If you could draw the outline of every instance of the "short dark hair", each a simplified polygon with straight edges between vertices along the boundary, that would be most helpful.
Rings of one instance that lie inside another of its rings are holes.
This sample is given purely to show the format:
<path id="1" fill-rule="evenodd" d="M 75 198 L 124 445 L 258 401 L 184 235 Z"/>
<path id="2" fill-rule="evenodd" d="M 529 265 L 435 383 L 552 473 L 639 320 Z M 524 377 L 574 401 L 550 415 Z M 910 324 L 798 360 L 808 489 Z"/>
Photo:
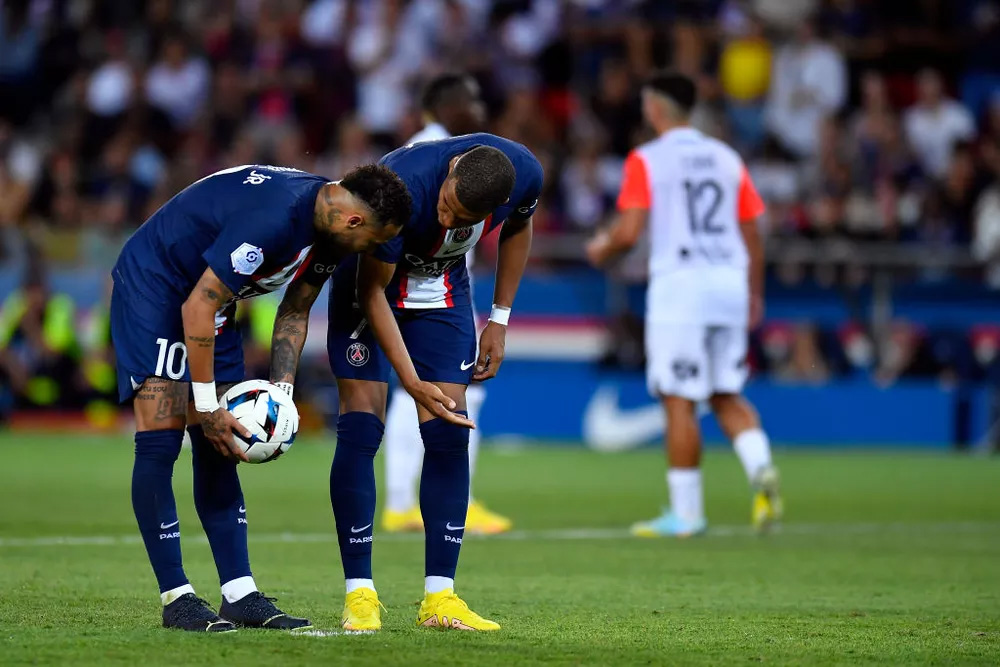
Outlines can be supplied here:
<path id="1" fill-rule="evenodd" d="M 421 107 L 423 111 L 431 112 L 441 104 L 448 101 L 456 91 L 468 92 L 467 85 L 471 83 L 475 84 L 475 80 L 470 75 L 463 73 L 447 73 L 438 76 L 429 81 L 424 89 L 421 99 Z"/>
<path id="2" fill-rule="evenodd" d="M 689 114 L 697 102 L 697 90 L 694 82 L 690 77 L 675 71 L 669 70 L 655 73 L 646 82 L 644 87 L 664 96 L 674 102 L 685 114 Z"/>
<path id="3" fill-rule="evenodd" d="M 461 156 L 453 171 L 453 177 L 457 179 L 455 192 L 460 204 L 472 213 L 485 213 L 493 210 L 508 201 L 515 184 L 516 176 L 515 169 L 509 158 L 499 149 L 489 146 L 477 146 Z"/>
<path id="4" fill-rule="evenodd" d="M 411 215 L 412 207 L 412 200 L 405 184 L 395 172 L 383 165 L 371 164 L 355 168 L 346 174 L 338 184 L 361 200 L 374 212 L 377 222 L 382 226 L 400 226 L 405 224 Z"/>

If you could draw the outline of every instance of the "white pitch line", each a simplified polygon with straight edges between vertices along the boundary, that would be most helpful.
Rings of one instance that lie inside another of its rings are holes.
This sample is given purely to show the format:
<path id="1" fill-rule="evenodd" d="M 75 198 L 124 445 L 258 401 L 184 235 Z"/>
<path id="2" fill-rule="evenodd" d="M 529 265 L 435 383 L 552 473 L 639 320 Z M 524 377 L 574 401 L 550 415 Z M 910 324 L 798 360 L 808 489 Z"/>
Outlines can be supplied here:
<path id="1" fill-rule="evenodd" d="M 1000 521 L 954 522 L 818 523 L 792 523 L 781 526 L 779 532 L 784 535 L 802 536 L 823 535 L 852 536 L 881 533 L 948 534 L 973 534 L 1000 531 Z M 470 535 L 466 537 L 477 539 L 527 541 L 534 540 L 543 541 L 610 540 L 630 537 L 628 530 L 623 528 L 577 528 L 573 529 L 522 530 L 489 537 Z M 140 535 L 114 536 L 56 536 L 34 537 L 0 537 L 0 548 L 68 546 L 105 546 L 138 545 L 142 543 Z M 333 543 L 338 539 L 332 530 L 330 533 L 278 533 L 250 534 L 251 543 Z M 707 537 L 753 536 L 752 528 L 745 525 L 719 525 L 709 529 Z M 424 535 L 417 533 L 377 535 L 378 541 L 401 542 L 422 540 Z M 201 534 L 184 538 L 184 542 L 207 544 L 207 538 Z"/>

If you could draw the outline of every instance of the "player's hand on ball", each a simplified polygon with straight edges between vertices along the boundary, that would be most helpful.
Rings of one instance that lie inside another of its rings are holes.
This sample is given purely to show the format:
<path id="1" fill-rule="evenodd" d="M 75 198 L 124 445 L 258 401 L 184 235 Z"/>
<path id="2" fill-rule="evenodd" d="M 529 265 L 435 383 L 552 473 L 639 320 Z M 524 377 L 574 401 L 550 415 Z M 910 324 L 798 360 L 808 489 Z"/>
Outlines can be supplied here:
<path id="1" fill-rule="evenodd" d="M 251 432 L 237 420 L 235 416 L 225 408 L 220 407 L 213 412 L 198 412 L 204 434 L 219 453 L 228 458 L 249 462 L 249 459 L 244 451 L 236 445 L 233 436 L 233 430 L 248 440 L 252 437 Z"/>
<path id="2" fill-rule="evenodd" d="M 481 335 L 480 344 L 480 352 L 477 360 L 473 380 L 482 381 L 495 377 L 505 356 L 505 348 L 506 326 L 490 320 Z"/>
<path id="3" fill-rule="evenodd" d="M 430 382 L 418 381 L 412 385 L 404 387 L 417 403 L 438 417 L 451 423 L 471 429 L 475 428 L 474 422 L 468 418 L 452 412 L 456 407 L 455 401 L 450 398 L 437 386 Z"/>

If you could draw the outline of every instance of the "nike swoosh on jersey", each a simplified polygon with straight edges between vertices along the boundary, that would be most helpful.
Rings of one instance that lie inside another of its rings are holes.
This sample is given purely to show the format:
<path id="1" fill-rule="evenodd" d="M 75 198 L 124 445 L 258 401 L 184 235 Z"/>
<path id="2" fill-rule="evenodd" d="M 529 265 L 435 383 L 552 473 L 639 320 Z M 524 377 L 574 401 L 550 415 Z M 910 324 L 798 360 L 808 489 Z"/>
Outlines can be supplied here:
<path id="1" fill-rule="evenodd" d="M 358 533 L 363 531 L 369 528 L 374 524 L 370 523 L 360 528 L 354 528 L 353 525 L 350 529 L 352 533 Z"/>
<path id="2" fill-rule="evenodd" d="M 468 370 L 470 368 L 475 364 L 475 360 L 474 362 L 465 363 L 464 360 L 463 361 L 460 365 L 462 371 Z"/>

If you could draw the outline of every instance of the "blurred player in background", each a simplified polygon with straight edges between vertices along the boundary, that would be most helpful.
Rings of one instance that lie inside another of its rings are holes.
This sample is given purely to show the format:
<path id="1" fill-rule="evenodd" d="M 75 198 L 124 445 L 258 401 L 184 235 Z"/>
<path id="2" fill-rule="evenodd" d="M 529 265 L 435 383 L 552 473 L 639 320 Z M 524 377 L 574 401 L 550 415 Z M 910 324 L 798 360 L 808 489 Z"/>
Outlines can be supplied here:
<path id="1" fill-rule="evenodd" d="M 418 376 L 434 383 L 458 405 L 458 414 L 465 414 L 467 385 L 494 377 L 502 361 L 510 310 L 530 252 L 533 216 L 542 184 L 542 167 L 524 146 L 486 133 L 412 144 L 388 154 L 381 161 L 403 178 L 414 200 L 413 214 L 399 237 L 375 252 L 341 264 L 334 273 L 330 295 L 328 350 L 340 397 L 337 446 L 331 469 L 330 490 L 346 584 L 343 628 L 350 630 L 376 630 L 381 627 L 380 606 L 372 578 L 372 546 L 376 499 L 374 459 L 383 436 L 390 363 L 405 388 Z M 417 626 L 494 631 L 500 626 L 476 614 L 454 593 L 454 579 L 466 523 L 469 494 L 469 429 L 428 412 L 421 404 L 417 413 L 424 453 L 420 485 L 420 508 L 425 527 L 425 596 L 418 611 Z M 501 226 L 493 310 L 478 342 L 465 256 L 484 235 Z"/>
<path id="2" fill-rule="evenodd" d="M 706 531 L 700 465 L 701 439 L 695 404 L 707 399 L 723 431 L 732 442 L 754 491 L 752 519 L 759 531 L 768 528 L 781 514 L 777 472 L 772 463 L 769 442 L 754 408 L 740 395 L 747 376 L 748 329 L 759 325 L 763 311 L 763 256 L 756 221 L 765 208 L 740 157 L 733 149 L 689 126 L 689 117 L 696 101 L 696 88 L 690 78 L 665 72 L 652 78 L 642 91 L 644 116 L 659 136 L 631 152 L 626 161 L 616 223 L 587 246 L 588 258 L 598 267 L 633 247 L 648 224 L 650 231 L 650 281 L 647 295 L 646 330 L 647 380 L 650 392 L 661 399 L 667 416 L 668 483 L 671 506 L 661 517 L 632 526 L 635 534 L 645 536 L 690 536 Z"/>
<path id="3" fill-rule="evenodd" d="M 218 403 L 218 396 L 232 384 L 244 380 L 242 342 L 234 318 L 236 301 L 273 291 L 290 282 L 274 323 L 270 378 L 291 394 L 298 360 L 305 340 L 308 313 L 331 267 L 342 257 L 367 250 L 396 236 L 410 213 L 410 198 L 402 181 L 386 167 L 371 165 L 351 171 L 339 183 L 291 168 L 249 165 L 219 171 L 192 184 L 161 207 L 126 243 L 112 272 L 111 333 L 116 354 L 119 396 L 122 403 L 134 397 L 136 428 L 132 492 L 133 509 L 160 589 L 164 626 L 202 632 L 232 631 L 235 626 L 281 629 L 309 627 L 310 621 L 285 614 L 257 590 L 248 561 L 246 508 L 235 464 L 247 458 L 234 442 L 232 430 L 249 439 L 251 433 Z M 179 523 L 171 482 L 173 467 L 179 454 L 185 425 L 191 438 L 195 505 L 217 564 L 223 598 L 218 616 L 194 591 L 182 567 Z"/>
<path id="4" fill-rule="evenodd" d="M 404 389 L 398 386 L 393 393 L 386 418 L 385 455 L 387 499 L 381 522 L 384 531 L 423 531 L 423 523 L 417 497 L 417 487 L 423 456 L 423 445 L 420 437 L 416 405 Z M 408 144 L 442 139 L 484 130 L 486 118 L 485 109 L 477 82 L 468 74 L 446 74 L 435 78 L 428 84 L 421 102 L 425 127 L 408 140 Z M 510 530 L 511 520 L 489 510 L 470 495 L 468 512 L 465 524 L 467 532 L 475 534 L 494 534 Z M 482 384 L 473 381 L 466 391 L 467 411 L 471 420 L 476 423 L 487 392 Z M 469 440 L 470 481 L 474 475 L 481 435 L 478 429 L 470 431 Z M 471 269 L 475 253 L 471 249 L 466 255 L 466 268 Z"/>

